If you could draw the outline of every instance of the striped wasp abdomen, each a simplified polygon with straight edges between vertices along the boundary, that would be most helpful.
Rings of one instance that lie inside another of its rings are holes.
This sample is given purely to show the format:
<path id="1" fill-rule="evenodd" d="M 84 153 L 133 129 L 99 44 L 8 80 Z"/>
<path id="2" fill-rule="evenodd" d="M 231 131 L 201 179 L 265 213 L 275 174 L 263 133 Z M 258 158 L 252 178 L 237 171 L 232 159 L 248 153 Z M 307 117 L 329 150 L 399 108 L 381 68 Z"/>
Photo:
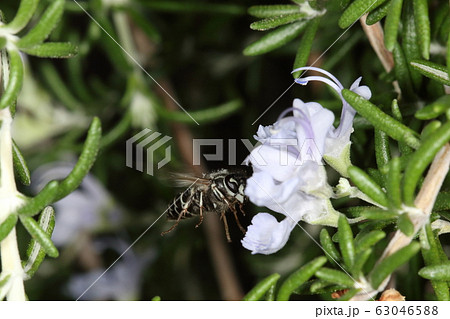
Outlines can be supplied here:
<path id="1" fill-rule="evenodd" d="M 226 215 L 227 210 L 232 212 L 239 227 L 244 234 L 245 230 L 240 223 L 237 214 L 239 209 L 243 215 L 244 213 L 242 207 L 247 199 L 244 192 L 248 175 L 246 171 L 231 171 L 227 169 L 223 169 L 205 174 L 200 179 L 189 175 L 179 175 L 177 181 L 179 185 L 190 186 L 176 196 L 167 211 L 167 217 L 177 222 L 168 230 L 162 233 L 163 235 L 173 230 L 178 224 L 181 219 L 189 218 L 195 216 L 199 216 L 199 221 L 196 227 L 200 225 L 206 212 L 214 212 L 219 213 L 224 224 L 227 240 L 231 243 Z"/>

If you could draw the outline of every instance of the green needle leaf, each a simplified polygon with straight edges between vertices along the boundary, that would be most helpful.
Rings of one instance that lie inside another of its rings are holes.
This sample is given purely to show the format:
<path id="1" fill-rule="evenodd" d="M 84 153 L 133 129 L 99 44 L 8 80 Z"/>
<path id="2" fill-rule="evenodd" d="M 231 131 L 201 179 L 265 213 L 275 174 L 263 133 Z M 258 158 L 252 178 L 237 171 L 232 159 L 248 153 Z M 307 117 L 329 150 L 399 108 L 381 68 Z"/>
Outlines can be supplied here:
<path id="1" fill-rule="evenodd" d="M 320 23 L 320 17 L 318 17 L 313 19 L 309 22 L 304 34 L 299 45 L 294 63 L 293 69 L 300 68 L 306 66 L 311 50 L 312 46 L 318 27 Z M 296 78 L 300 76 L 301 72 L 295 72 L 292 77 Z"/>
<path id="2" fill-rule="evenodd" d="M 354 288 L 356 289 L 351 289 L 347 291 L 344 295 L 337 299 L 336 301 L 348 301 L 362 290 L 359 288 Z"/>
<path id="3" fill-rule="evenodd" d="M 278 293 L 277 300 L 281 301 L 285 301 L 289 300 L 289 298 L 293 291 L 305 282 L 321 267 L 326 263 L 327 259 L 323 256 L 316 258 L 305 265 L 298 270 L 291 274 L 282 284 Z"/>
<path id="4" fill-rule="evenodd" d="M 40 243 L 36 240 L 32 239 L 29 246 L 27 250 L 27 261 L 23 263 L 23 268 L 28 278 L 31 278 L 37 270 L 44 259 L 46 254 Z M 55 224 L 54 211 L 52 207 L 49 206 L 44 209 L 39 218 L 38 224 L 41 229 L 45 231 L 49 238 L 51 237 Z"/>
<path id="5" fill-rule="evenodd" d="M 248 10 L 248 14 L 258 18 L 265 18 L 278 16 L 298 13 L 300 9 L 300 7 L 296 5 L 258 5 L 256 6 L 251 6 Z"/>
<path id="6" fill-rule="evenodd" d="M 341 8 L 346 8 L 352 0 L 341 0 L 339 1 Z"/>
<path id="7" fill-rule="evenodd" d="M 375 9 L 387 0 L 354 0 L 343 13 L 340 18 L 338 23 L 340 27 L 344 29 L 348 27 L 363 15 L 368 12 Z"/>
<path id="8" fill-rule="evenodd" d="M 419 45 L 417 39 L 418 37 L 415 22 L 413 5 L 412 1 L 406 1 L 404 4 L 404 11 L 402 19 L 402 46 L 404 54 L 408 67 L 411 79 L 416 90 L 420 89 L 421 84 L 422 80 L 422 75 L 418 71 L 414 70 L 410 64 L 411 60 L 420 59 L 421 55 Z"/>
<path id="9" fill-rule="evenodd" d="M 300 292 L 299 290 L 304 287 L 304 288 L 308 288 L 305 286 L 309 286 L 309 290 L 314 294 L 320 293 L 331 286 L 336 286 L 329 282 L 321 279 L 315 279 L 317 280 L 312 280 L 307 282 L 299 288 L 296 292 Z"/>
<path id="10" fill-rule="evenodd" d="M 409 214 L 404 213 L 400 215 L 397 221 L 397 225 L 400 230 L 407 236 L 412 236 L 414 233 L 414 226 L 408 215 Z"/>
<path id="11" fill-rule="evenodd" d="M 398 103 L 396 99 L 393 99 L 391 105 L 392 114 L 397 121 L 401 122 L 404 120 L 403 119 Z M 398 142 L 399 149 L 401 154 L 403 155 L 407 155 L 411 153 L 412 153 L 412 148 L 407 145 L 406 143 L 402 142 Z"/>
<path id="12" fill-rule="evenodd" d="M 115 123 L 115 126 L 108 131 L 102 138 L 100 147 L 103 149 L 107 148 L 115 142 L 122 136 L 126 133 L 131 125 L 131 121 L 132 117 L 130 110 L 128 109 L 126 113 L 122 115 L 122 117 L 119 122 Z"/>
<path id="13" fill-rule="evenodd" d="M 13 214 L 15 213 L 11 214 L 0 224 L 0 243 L 4 238 L 8 237 L 7 236 L 15 226 L 17 222 L 18 218 L 17 214 Z"/>
<path id="14" fill-rule="evenodd" d="M 356 254 L 358 254 L 364 251 L 373 246 L 378 242 L 383 239 L 386 235 L 384 231 L 378 230 L 374 230 L 367 233 L 363 235 L 355 237 L 355 242 Z"/>
<path id="15" fill-rule="evenodd" d="M 448 262 L 448 258 L 444 254 L 439 253 L 442 249 L 440 242 L 433 232 L 429 223 L 421 229 L 420 234 L 420 239 L 422 254 L 426 266 L 432 266 Z M 435 292 L 436 296 L 438 300 L 449 300 L 450 296 L 448 284 L 444 281 L 432 279 L 431 284 Z"/>
<path id="16" fill-rule="evenodd" d="M 448 77 L 450 78 L 450 32 L 449 34 L 447 44 L 447 55 L 446 57 Z"/>
<path id="17" fill-rule="evenodd" d="M 430 266 L 423 267 L 419 272 L 418 274 L 422 277 L 431 280 L 450 281 L 450 261 L 447 261 L 447 262 Z"/>
<path id="18" fill-rule="evenodd" d="M 378 211 L 380 210 L 380 208 L 373 206 L 351 206 L 353 207 L 348 207 L 345 212 L 346 212 L 346 215 L 354 218 L 359 217 L 360 217 L 363 212 L 367 210 L 371 210 Z"/>
<path id="19" fill-rule="evenodd" d="M 18 32 L 24 28 L 28 23 L 35 12 L 36 9 L 39 2 L 39 0 L 21 0 L 20 3 L 19 8 L 13 20 L 9 23 L 5 25 L 0 26 L 0 29 L 4 29 L 14 34 Z"/>
<path id="20" fill-rule="evenodd" d="M 393 118 L 386 114 L 373 104 L 357 94 L 349 90 L 345 89 L 342 92 L 344 99 L 359 113 L 375 126 L 374 127 L 387 133 L 392 138 L 398 141 L 404 142 L 411 147 L 418 148 L 420 144 L 419 140 L 417 138 L 417 133 L 412 130 Z"/>
<path id="21" fill-rule="evenodd" d="M 450 210 L 450 191 L 446 191 L 448 192 L 440 192 L 437 196 L 433 209 L 433 211 L 437 211 Z"/>
<path id="22" fill-rule="evenodd" d="M 418 252 L 420 248 L 420 244 L 417 242 L 413 242 L 407 246 L 402 248 L 396 252 L 391 255 L 387 257 L 375 266 L 372 271 L 370 275 L 370 281 L 373 288 L 377 289 L 382 282 L 397 268 L 406 262 Z"/>
<path id="23" fill-rule="evenodd" d="M 428 120 L 433 119 L 448 111 L 450 108 L 450 95 L 444 95 L 432 103 L 419 110 L 415 113 L 415 117 L 418 119 L 423 120 Z"/>
<path id="24" fill-rule="evenodd" d="M 51 181 L 43 188 L 41 192 L 34 197 L 28 200 L 27 203 L 18 209 L 17 214 L 20 216 L 33 216 L 39 213 L 40 211 L 53 202 L 55 197 L 58 192 L 59 184 L 57 181 Z"/>
<path id="25" fill-rule="evenodd" d="M 10 70 L 9 78 L 4 91 L 1 97 L 0 102 L 0 109 L 3 109 L 13 104 L 15 100 L 16 100 L 22 86 L 23 78 L 23 64 L 18 50 L 8 50 Z"/>
<path id="26" fill-rule="evenodd" d="M 384 40 L 387 50 L 392 51 L 397 40 L 398 31 L 400 24 L 400 20 L 402 9 L 403 0 L 391 0 L 389 8 L 384 26 L 385 35 Z"/>
<path id="27" fill-rule="evenodd" d="M 410 159 L 404 174 L 404 186 L 403 190 L 404 200 L 408 205 L 413 205 L 415 189 L 420 178 L 437 153 L 450 139 L 450 121 L 448 121 L 435 131 L 429 135 L 427 139 L 425 139 L 417 150 Z"/>
<path id="28" fill-rule="evenodd" d="M 298 12 L 298 13 L 284 15 L 273 17 L 268 18 L 255 22 L 253 22 L 249 27 L 253 30 L 263 31 L 275 28 L 279 26 L 288 24 L 305 17 L 307 17 L 307 14 Z"/>
<path id="29" fill-rule="evenodd" d="M 414 90 L 413 92 L 412 82 L 409 70 L 407 61 L 405 55 L 401 46 L 396 42 L 394 45 L 393 55 L 394 61 L 394 68 L 395 76 L 400 86 L 405 97 L 410 97 L 414 96 Z"/>
<path id="30" fill-rule="evenodd" d="M 55 202 L 66 196 L 78 187 L 81 183 L 86 174 L 88 173 L 94 162 L 99 148 L 101 136 L 101 122 L 96 116 L 93 120 L 88 132 L 88 133 L 82 152 L 78 161 L 75 166 L 71 172 L 60 184 L 57 195 L 54 199 L 54 203 Z"/>
<path id="31" fill-rule="evenodd" d="M 358 188 L 364 193 L 372 199 L 386 208 L 388 203 L 386 195 L 381 188 L 369 175 L 359 168 L 355 166 L 351 166 L 348 170 L 349 175 L 351 179 Z"/>
<path id="32" fill-rule="evenodd" d="M 57 249 L 52 242 L 49 234 L 44 230 L 42 228 L 32 217 L 24 216 L 19 216 L 20 219 L 25 229 L 29 232 L 33 239 L 41 245 L 46 254 L 53 258 L 57 258 L 59 254 Z"/>
<path id="33" fill-rule="evenodd" d="M 391 155 L 389 143 L 389 139 L 388 135 L 384 132 L 378 129 L 375 129 L 375 150 L 376 160 L 378 168 L 380 168 L 386 165 L 387 165 L 391 158 Z"/>
<path id="34" fill-rule="evenodd" d="M 329 58 L 323 62 L 322 68 L 326 70 L 332 69 L 342 61 L 345 61 L 349 54 L 353 50 L 363 37 L 363 32 L 356 32 L 350 36 L 346 41 L 341 44 L 339 48 L 336 48 L 332 56 L 328 57 Z M 363 119 L 359 117 L 354 119 L 354 128 L 357 121 Z"/>
<path id="35" fill-rule="evenodd" d="M 275 284 L 271 286 L 270 287 L 267 291 L 265 295 L 265 301 L 274 301 L 276 296 L 275 294 L 275 290 L 276 286 Z"/>
<path id="36" fill-rule="evenodd" d="M 31 181 L 31 179 L 30 172 L 28 168 L 25 160 L 19 149 L 14 141 L 13 142 L 13 163 L 15 171 L 17 174 L 21 183 L 26 186 L 30 185 Z"/>
<path id="37" fill-rule="evenodd" d="M 179 12 L 183 14 L 190 13 L 222 14 L 237 15 L 241 15 L 245 14 L 245 9 L 240 5 L 231 4 L 223 3 L 209 3 L 206 5 L 200 1 L 178 1 L 156 0 L 150 1 L 143 1 L 142 4 L 149 8 L 164 12 Z M 129 3 L 123 2 L 123 6 L 125 6 Z"/>
<path id="38" fill-rule="evenodd" d="M 320 242 L 322 247 L 326 254 L 325 254 L 330 263 L 334 263 L 340 261 L 341 257 L 332 240 L 328 232 L 325 228 L 323 228 L 320 233 Z"/>
<path id="39" fill-rule="evenodd" d="M 269 52 L 278 48 L 284 45 L 292 40 L 300 34 L 305 28 L 309 20 L 303 20 L 279 28 L 271 32 L 264 36 L 260 39 L 251 44 L 244 49 L 243 54 L 249 56 L 253 56 L 263 54 Z"/>
<path id="40" fill-rule="evenodd" d="M 403 117 L 400 110 L 397 99 L 393 99 L 391 105 L 391 109 L 393 116 L 397 121 L 401 122 L 403 121 Z"/>
<path id="41" fill-rule="evenodd" d="M 243 102 L 239 99 L 235 99 L 221 105 L 198 111 L 188 112 L 194 118 L 195 118 L 198 123 L 203 124 L 209 123 L 221 120 L 231 115 L 237 111 L 243 106 Z M 179 111 L 168 111 L 165 109 L 159 109 L 161 117 L 174 121 L 189 124 L 195 123 L 190 116 L 188 116 L 185 112 Z"/>
<path id="42" fill-rule="evenodd" d="M 64 0 L 55 0 L 47 9 L 39 20 L 39 22 L 28 33 L 17 42 L 17 45 L 20 49 L 27 48 L 34 46 L 43 42 L 57 25 L 61 18 L 64 10 Z"/>
<path id="43" fill-rule="evenodd" d="M 341 271 L 329 268 L 324 267 L 315 272 L 315 276 L 323 280 L 340 285 L 346 287 L 354 287 L 355 283 L 355 281 L 349 276 L 345 273 Z"/>
<path id="44" fill-rule="evenodd" d="M 77 46 L 70 43 L 60 42 L 52 42 L 48 43 L 45 43 L 22 49 L 22 51 L 30 55 L 39 57 L 54 58 L 68 58 L 73 56 L 77 54 L 78 50 Z"/>
<path id="45" fill-rule="evenodd" d="M 357 278 L 359 278 L 363 273 L 362 271 L 365 263 L 373 253 L 373 249 L 369 247 L 369 249 L 362 250 L 361 252 L 356 255 L 355 263 L 354 264 L 351 270 L 352 270 L 352 274 Z"/>
<path id="46" fill-rule="evenodd" d="M 363 211 L 360 216 L 366 218 L 364 219 L 382 220 L 395 219 L 398 217 L 398 213 L 394 211 L 379 209 L 375 210 L 369 210 Z"/>
<path id="47" fill-rule="evenodd" d="M 400 158 L 396 157 L 391 160 L 389 164 L 389 171 L 387 177 L 387 182 L 386 184 L 388 200 L 390 205 L 395 208 L 400 208 L 402 204 L 401 189 L 401 163 Z"/>
<path id="48" fill-rule="evenodd" d="M 432 62 L 421 60 L 414 60 L 410 62 L 411 66 L 422 74 L 445 85 L 450 85 L 450 81 L 448 72 L 447 68 L 441 65 Z"/>
<path id="49" fill-rule="evenodd" d="M 366 20 L 366 24 L 368 25 L 372 25 L 376 23 L 382 19 L 387 15 L 390 5 L 390 1 L 386 1 L 386 2 L 382 4 L 377 8 L 369 13 Z"/>
<path id="50" fill-rule="evenodd" d="M 416 28 L 418 37 L 418 41 L 422 57 L 427 60 L 429 59 L 430 41 L 430 21 L 428 11 L 428 0 L 413 0 L 414 15 Z"/>
<path id="51" fill-rule="evenodd" d="M 430 134 L 434 132 L 443 125 L 442 124 L 440 121 L 435 120 L 428 123 L 424 128 L 421 133 L 421 138 L 424 139 L 428 138 Z"/>
<path id="52" fill-rule="evenodd" d="M 383 188 L 385 183 L 383 174 L 379 170 L 371 168 L 369 168 L 368 167 L 367 172 L 372 179 L 379 185 Z M 381 167 L 383 167 L 382 165 Z"/>
<path id="53" fill-rule="evenodd" d="M 264 295 L 271 287 L 275 286 L 280 276 L 280 275 L 276 273 L 269 276 L 262 280 L 249 292 L 244 296 L 243 300 L 246 301 L 256 301 L 261 299 Z"/>
<path id="54" fill-rule="evenodd" d="M 339 218 L 338 223 L 339 245 L 344 263 L 347 267 L 347 269 L 351 269 L 354 263 L 355 259 L 355 250 L 352 231 L 347 219 L 344 215 L 340 215 Z"/>
<path id="55" fill-rule="evenodd" d="M 427 223 L 422 229 L 420 233 L 420 239 L 422 250 L 422 254 L 424 258 L 425 264 L 426 266 L 437 264 L 444 262 L 448 260 L 446 256 L 442 256 L 440 252 L 441 248 L 440 242 L 435 234 L 432 229 L 430 223 Z"/>
<path id="56" fill-rule="evenodd" d="M 73 94 L 59 74 L 54 64 L 42 61 L 40 71 L 44 79 L 47 83 L 50 88 L 59 100 L 68 108 L 72 110 L 81 110 L 83 104 L 76 99 Z"/>

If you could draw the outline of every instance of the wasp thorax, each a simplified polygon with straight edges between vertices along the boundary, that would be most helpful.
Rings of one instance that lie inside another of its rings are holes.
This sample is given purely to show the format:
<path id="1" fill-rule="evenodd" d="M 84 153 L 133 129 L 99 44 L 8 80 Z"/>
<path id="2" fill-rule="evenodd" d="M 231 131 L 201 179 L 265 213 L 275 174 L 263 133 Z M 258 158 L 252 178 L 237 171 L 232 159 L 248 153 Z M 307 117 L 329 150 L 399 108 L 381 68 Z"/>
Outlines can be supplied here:
<path id="1" fill-rule="evenodd" d="M 246 172 L 236 171 L 231 172 L 227 169 L 223 169 L 215 172 L 204 174 L 203 178 L 184 177 L 193 183 L 184 191 L 176 196 L 168 209 L 167 214 L 168 218 L 177 222 L 167 231 L 162 234 L 168 233 L 176 227 L 181 219 L 187 218 L 195 216 L 199 216 L 199 223 L 195 226 L 197 227 L 203 222 L 203 214 L 207 212 L 215 212 L 221 215 L 221 219 L 223 220 L 228 241 L 231 241 L 225 214 L 228 211 L 232 211 L 240 229 L 245 233 L 244 229 L 240 224 L 237 214 L 238 209 L 243 213 L 242 206 L 246 199 L 244 192 L 246 184 L 246 180 L 248 176 Z"/>

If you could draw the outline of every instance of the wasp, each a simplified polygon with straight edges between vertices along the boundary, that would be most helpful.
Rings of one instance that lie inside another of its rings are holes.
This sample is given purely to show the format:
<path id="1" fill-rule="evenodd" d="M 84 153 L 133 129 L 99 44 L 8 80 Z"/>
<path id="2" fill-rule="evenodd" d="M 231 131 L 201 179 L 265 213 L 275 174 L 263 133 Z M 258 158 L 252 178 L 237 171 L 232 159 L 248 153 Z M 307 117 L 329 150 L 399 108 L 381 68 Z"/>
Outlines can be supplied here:
<path id="1" fill-rule="evenodd" d="M 178 194 L 172 202 L 167 211 L 167 215 L 168 219 L 175 220 L 175 224 L 169 229 L 161 234 L 164 235 L 173 230 L 179 223 L 181 219 L 190 218 L 194 216 L 199 216 L 199 221 L 195 227 L 199 227 L 203 220 L 205 213 L 210 212 L 218 213 L 223 221 L 227 240 L 231 242 L 226 216 L 226 212 L 231 211 L 234 215 L 237 224 L 241 231 L 245 234 L 245 230 L 240 223 L 238 217 L 238 208 L 244 216 L 243 205 L 247 199 L 244 193 L 247 178 L 250 176 L 246 171 L 231 171 L 227 169 L 221 169 L 213 172 L 204 174 L 200 177 L 178 174 L 175 176 L 178 186 L 188 186 L 186 190 Z"/>

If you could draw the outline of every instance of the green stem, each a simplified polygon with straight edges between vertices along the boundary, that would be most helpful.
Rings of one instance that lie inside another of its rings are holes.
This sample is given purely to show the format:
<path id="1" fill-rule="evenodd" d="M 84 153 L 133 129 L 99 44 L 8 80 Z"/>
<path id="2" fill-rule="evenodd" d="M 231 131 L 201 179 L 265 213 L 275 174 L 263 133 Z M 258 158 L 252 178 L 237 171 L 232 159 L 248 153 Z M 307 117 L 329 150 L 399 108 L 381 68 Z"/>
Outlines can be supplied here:
<path id="1" fill-rule="evenodd" d="M 0 216 L 2 221 L 9 216 L 11 212 L 15 211 L 17 207 L 21 205 L 22 201 L 16 196 L 18 195 L 14 178 L 11 132 L 11 114 L 8 107 L 0 111 L 0 117 L 2 124 L 0 131 L 0 170 L 1 174 L 0 181 L 0 196 L 5 204 L 0 206 Z M 0 248 L 1 250 L 2 274 L 11 275 L 11 287 L 6 295 L 8 300 L 25 300 L 25 293 L 23 283 L 23 272 L 18 247 L 15 226 L 2 242 Z"/>
<path id="2" fill-rule="evenodd" d="M 17 191 L 14 177 L 12 144 L 11 133 L 11 127 L 12 119 L 9 105 L 0 111 L 0 119 L 1 123 L 0 134 L 0 196 L 1 200 L 0 209 L 0 222 L 2 222 L 23 203 Z M 18 247 L 15 226 L 0 244 L 0 250 L 2 269 L 2 274 L 11 276 L 10 288 L 6 294 L 7 300 L 17 300 L 22 301 L 26 299 L 23 282 L 23 272 Z M 2 73 L 3 85 L 9 78 L 9 71 L 7 67 L 2 67 L 8 64 L 5 50 L 0 51 L 0 72 Z"/>

